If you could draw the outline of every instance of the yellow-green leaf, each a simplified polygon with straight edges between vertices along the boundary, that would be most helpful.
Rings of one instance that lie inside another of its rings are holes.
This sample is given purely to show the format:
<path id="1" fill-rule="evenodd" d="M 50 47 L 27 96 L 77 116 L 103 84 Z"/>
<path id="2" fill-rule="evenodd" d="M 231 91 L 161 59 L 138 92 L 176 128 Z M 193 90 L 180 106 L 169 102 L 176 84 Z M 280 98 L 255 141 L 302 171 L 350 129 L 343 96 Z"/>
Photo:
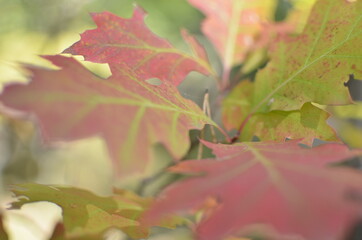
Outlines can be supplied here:
<path id="1" fill-rule="evenodd" d="M 257 74 L 251 108 L 252 113 L 274 110 L 298 110 L 305 102 L 314 102 L 325 105 L 338 104 L 349 104 L 351 101 L 348 90 L 343 84 L 348 78 L 349 74 L 355 72 L 357 79 L 361 69 L 362 59 L 362 48 L 358 47 L 362 41 L 362 1 L 353 2 L 337 0 L 318 0 L 314 7 L 304 30 L 299 36 L 281 40 L 270 54 L 271 60 L 265 68 Z"/>

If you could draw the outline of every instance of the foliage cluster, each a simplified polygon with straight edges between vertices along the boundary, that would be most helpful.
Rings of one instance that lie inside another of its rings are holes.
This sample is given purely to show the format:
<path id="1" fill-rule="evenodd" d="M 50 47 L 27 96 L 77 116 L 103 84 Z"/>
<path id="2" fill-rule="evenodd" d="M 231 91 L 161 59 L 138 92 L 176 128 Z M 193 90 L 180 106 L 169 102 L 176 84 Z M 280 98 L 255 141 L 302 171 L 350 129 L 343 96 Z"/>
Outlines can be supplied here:
<path id="1" fill-rule="evenodd" d="M 56 225 L 51 239 L 100 239 L 111 229 L 119 229 L 132 239 L 152 237 L 151 227 L 174 228 L 181 225 L 193 229 L 195 239 L 204 240 L 237 239 L 279 239 L 338 240 L 347 238 L 361 211 L 362 175 L 360 171 L 346 166 L 342 161 L 360 156 L 361 152 L 346 145 L 326 121 L 331 115 L 338 116 L 358 106 L 355 90 L 359 88 L 362 70 L 362 48 L 358 47 L 362 40 L 362 1 L 317 0 L 304 24 L 300 23 L 301 15 L 283 19 L 275 18 L 275 1 L 215 0 L 211 1 L 189 0 L 190 4 L 206 15 L 201 27 L 205 38 L 197 38 L 184 29 L 181 33 L 184 49 L 178 48 L 152 32 L 143 21 L 147 13 L 137 6 L 131 18 L 122 18 L 108 12 L 92 13 L 97 28 L 81 33 L 81 39 L 58 55 L 42 57 L 54 65 L 53 70 L 26 64 L 31 80 L 26 84 L 12 84 L 6 87 L 0 98 L 5 107 L 1 111 L 10 118 L 33 117 L 39 127 L 44 143 L 99 136 L 106 144 L 117 181 L 133 187 L 131 191 L 116 189 L 111 197 L 101 197 L 80 188 L 26 183 L 14 187 L 12 191 L 17 197 L 26 196 L 12 203 L 12 208 L 20 208 L 24 204 L 41 201 L 53 202 L 62 208 L 64 220 Z M 195 88 L 190 72 L 198 72 L 214 82 L 215 88 L 205 91 L 201 108 L 184 94 L 186 81 L 189 88 Z M 80 54 L 86 61 L 108 64 L 112 74 L 106 80 L 94 74 L 73 57 Z M 203 47 L 206 37 L 213 46 L 219 61 L 210 60 L 213 49 Z M 5 228 L 0 223 L 0 237 L 7 239 Z M 324 143 L 314 147 L 316 140 Z"/>

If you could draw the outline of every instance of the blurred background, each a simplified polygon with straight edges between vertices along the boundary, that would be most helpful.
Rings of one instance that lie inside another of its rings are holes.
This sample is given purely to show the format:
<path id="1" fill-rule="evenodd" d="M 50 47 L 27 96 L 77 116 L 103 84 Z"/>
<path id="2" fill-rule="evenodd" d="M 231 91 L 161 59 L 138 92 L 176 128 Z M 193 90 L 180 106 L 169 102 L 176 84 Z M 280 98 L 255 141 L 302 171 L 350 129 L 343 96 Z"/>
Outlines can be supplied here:
<path id="1" fill-rule="evenodd" d="M 190 5 L 184 0 L 109 0 L 105 1 L 97 0 L 0 0 L 0 86 L 15 81 L 27 81 L 26 74 L 19 66 L 19 62 L 51 67 L 47 62 L 41 59 L 39 55 L 58 54 L 75 42 L 79 40 L 79 34 L 87 30 L 95 27 L 89 15 L 90 12 L 109 11 L 123 17 L 131 17 L 134 5 L 138 4 L 148 12 L 146 22 L 152 31 L 168 40 L 180 49 L 185 47 L 180 36 L 180 30 L 185 28 L 197 36 L 207 48 L 216 69 L 220 69 L 220 63 L 213 48 L 202 35 L 200 28 L 204 15 Z M 61 142 L 48 147 L 42 144 L 38 130 L 32 123 L 26 120 L 14 119 L 0 115 L 0 200 L 1 204 L 0 211 L 6 208 L 11 196 L 5 188 L 10 184 L 28 182 L 35 182 L 47 184 L 64 184 L 84 188 L 101 195 L 106 195 L 111 193 L 114 180 L 112 174 L 112 170 L 104 143 L 98 138 L 87 139 L 69 143 Z M 61 218 L 61 212 L 59 208 L 49 203 L 29 204 L 20 210 L 5 212 L 5 227 L 10 230 L 10 239 L 45 240 L 51 233 L 54 223 Z M 352 147 L 362 147 L 362 107 L 357 104 L 348 108 L 330 107 L 328 111 L 335 113 L 337 117 L 330 120 L 339 132 L 340 136 Z M 274 21 L 281 21 L 285 19 L 298 19 L 298 28 L 301 30 L 314 0 L 275 0 L 273 7 Z M 212 88 L 213 82 L 195 73 L 192 77 L 199 87 L 191 89 L 187 86 L 182 86 L 180 92 L 200 105 L 205 88 Z M 160 234 L 157 239 L 168 239 L 172 240 L 191 239 L 189 232 L 183 228 L 179 230 Z M 88 68 L 99 75 L 105 77 L 110 74 L 108 67 L 103 64 L 84 63 Z"/>

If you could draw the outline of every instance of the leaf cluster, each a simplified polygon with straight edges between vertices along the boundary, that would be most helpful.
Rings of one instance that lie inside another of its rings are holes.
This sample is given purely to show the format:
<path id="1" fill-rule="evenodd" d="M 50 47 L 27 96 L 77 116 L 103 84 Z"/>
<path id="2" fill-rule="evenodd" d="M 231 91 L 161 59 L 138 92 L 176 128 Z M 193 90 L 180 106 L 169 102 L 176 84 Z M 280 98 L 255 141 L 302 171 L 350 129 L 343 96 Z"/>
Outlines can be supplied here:
<path id="1" fill-rule="evenodd" d="M 58 55 L 43 57 L 58 68 L 48 69 L 30 65 L 24 66 L 30 73 L 31 79 L 27 84 L 12 84 L 6 87 L 0 98 L 6 108 L 3 113 L 14 118 L 13 109 L 35 116 L 45 143 L 99 136 L 106 143 L 117 182 L 138 175 L 143 176 L 141 188 L 164 175 L 171 173 L 152 199 L 127 191 L 116 189 L 111 197 L 100 197 L 79 188 L 32 184 L 22 184 L 12 190 L 16 196 L 27 196 L 11 204 L 14 209 L 31 202 L 51 201 L 63 209 L 63 222 L 57 225 L 51 239 L 101 239 L 108 230 L 116 227 L 135 240 L 148 237 L 150 227 L 157 226 L 169 228 L 179 224 L 193 225 L 195 239 L 216 240 L 232 238 L 333 240 L 344 239 L 359 216 L 362 200 L 362 173 L 339 163 L 344 160 L 360 156 L 361 150 L 351 150 L 327 122 L 328 118 L 354 106 L 360 98 L 349 90 L 359 88 L 361 78 L 362 48 L 356 47 L 362 40 L 362 1 L 317 0 L 302 31 L 298 31 L 298 22 L 293 18 L 275 21 L 275 1 L 212 0 L 207 3 L 199 0 L 189 0 L 190 4 L 205 14 L 201 30 L 214 47 L 222 66 L 221 74 L 210 59 L 210 49 L 204 47 L 196 37 L 184 30 L 179 32 L 187 49 L 181 50 L 151 31 L 144 21 L 146 14 L 140 7 L 135 7 L 132 17 L 122 18 L 108 12 L 91 14 L 96 27 L 81 34 L 81 39 Z M 178 89 L 193 70 L 207 77 L 216 84 L 216 100 L 210 103 L 210 93 L 206 89 L 201 108 L 194 102 L 184 97 Z M 80 54 L 86 61 L 108 64 L 112 74 L 105 79 L 95 75 L 74 58 Z M 172 158 L 171 167 L 157 172 L 149 172 L 149 167 L 160 159 L 155 150 L 155 145 L 162 145 Z M 194 129 L 199 130 L 199 136 L 191 141 L 189 132 Z M 316 139 L 329 143 L 316 147 L 312 146 Z M 181 211 L 191 214 L 187 220 L 178 216 Z M 0 217 L 0 236 L 6 238 Z M 197 159 L 187 160 L 196 149 Z M 205 153 L 206 149 L 211 149 L 214 156 Z"/>

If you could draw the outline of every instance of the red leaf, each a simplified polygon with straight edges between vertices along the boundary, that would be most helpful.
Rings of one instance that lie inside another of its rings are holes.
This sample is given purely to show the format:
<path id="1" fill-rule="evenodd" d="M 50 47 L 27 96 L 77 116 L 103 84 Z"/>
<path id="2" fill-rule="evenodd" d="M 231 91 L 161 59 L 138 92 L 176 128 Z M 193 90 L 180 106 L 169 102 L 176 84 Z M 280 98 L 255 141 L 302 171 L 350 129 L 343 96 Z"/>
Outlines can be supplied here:
<path id="1" fill-rule="evenodd" d="M 341 238 L 357 214 L 356 207 L 361 208 L 361 200 L 359 195 L 362 191 L 362 174 L 356 170 L 343 167 L 326 166 L 343 159 L 355 156 L 357 153 L 349 150 L 346 146 L 337 144 L 329 144 L 310 149 L 301 148 L 296 140 L 282 143 L 244 143 L 233 145 L 220 145 L 209 143 L 204 144 L 213 149 L 216 159 L 196 160 L 183 162 L 172 168 L 174 172 L 191 174 L 200 176 L 187 179 L 166 190 L 151 209 L 145 216 L 144 222 L 151 223 L 168 213 L 199 206 L 210 196 L 216 198 L 219 202 L 219 206 L 197 226 L 196 232 L 199 240 L 219 240 L 238 231 L 250 233 L 251 227 L 260 226 L 270 226 L 278 232 L 285 235 L 302 236 L 309 240 L 336 240 Z"/>
<path id="2" fill-rule="evenodd" d="M 188 130 L 192 128 L 202 128 L 204 124 L 212 122 L 201 110 L 197 105 L 181 96 L 175 86 L 164 81 L 158 87 L 141 80 L 141 77 L 124 66 L 119 66 L 111 68 L 113 75 L 107 79 L 100 79 L 92 74 L 74 59 L 61 56 L 45 56 L 61 70 L 52 70 L 29 67 L 34 79 L 27 86 L 15 85 L 7 87 L 0 98 L 7 106 L 23 111 L 35 113 L 39 120 L 46 140 L 69 140 L 98 135 L 104 138 L 118 173 L 129 174 L 146 169 L 148 161 L 153 158 L 153 151 L 152 146 L 156 143 L 162 143 L 171 153 L 177 159 L 185 154 L 189 146 Z"/>
<path id="3" fill-rule="evenodd" d="M 189 35 L 185 39 L 191 49 L 192 55 L 175 48 L 168 42 L 152 33 L 144 23 L 145 14 L 141 9 L 136 8 L 132 19 L 124 19 L 107 12 L 91 14 L 98 28 L 84 32 L 81 36 L 81 40 L 63 52 L 84 56 L 86 60 L 99 63 L 107 63 L 111 66 L 116 66 L 120 64 L 125 64 L 134 71 L 145 75 L 146 79 L 155 77 L 160 79 L 169 81 L 176 85 L 180 84 L 186 75 L 191 71 L 197 71 L 206 75 L 215 74 L 209 65 L 204 49 Z"/>

